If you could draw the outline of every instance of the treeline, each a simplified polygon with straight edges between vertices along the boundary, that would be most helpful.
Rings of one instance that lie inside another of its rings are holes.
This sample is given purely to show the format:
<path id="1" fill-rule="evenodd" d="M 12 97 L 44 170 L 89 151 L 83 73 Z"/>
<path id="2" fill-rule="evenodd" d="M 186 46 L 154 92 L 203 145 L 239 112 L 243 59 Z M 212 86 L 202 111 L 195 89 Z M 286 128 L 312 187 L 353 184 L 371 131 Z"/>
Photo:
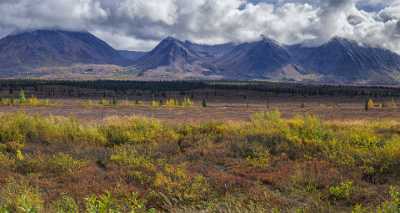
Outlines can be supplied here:
<path id="1" fill-rule="evenodd" d="M 128 91 L 147 91 L 152 94 L 156 94 L 164 92 L 181 92 L 197 90 L 218 91 L 222 90 L 233 91 L 252 91 L 261 92 L 270 95 L 312 96 L 342 96 L 353 97 L 357 96 L 374 97 L 396 97 L 400 96 L 400 88 L 395 87 L 373 86 L 346 86 L 324 85 L 311 85 L 291 83 L 254 82 L 240 81 L 167 81 L 152 82 L 140 81 L 115 81 L 109 80 L 87 81 L 57 81 L 35 80 L 0 80 L 0 89 L 9 91 L 11 95 L 13 91 L 26 90 L 41 91 L 46 90 L 49 95 L 53 95 L 54 91 L 60 88 L 64 88 L 64 94 L 70 94 L 67 89 L 74 89 L 104 91 L 111 91 L 115 94 L 124 94 Z"/>

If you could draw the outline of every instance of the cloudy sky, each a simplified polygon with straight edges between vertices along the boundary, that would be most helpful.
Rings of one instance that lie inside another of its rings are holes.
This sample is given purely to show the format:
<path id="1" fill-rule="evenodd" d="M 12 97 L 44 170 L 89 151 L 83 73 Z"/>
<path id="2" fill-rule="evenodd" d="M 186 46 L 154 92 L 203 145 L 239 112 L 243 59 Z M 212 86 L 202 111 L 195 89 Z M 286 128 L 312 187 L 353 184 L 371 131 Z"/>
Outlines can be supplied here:
<path id="1" fill-rule="evenodd" d="M 400 0 L 0 0 L 0 37 L 13 32 L 41 28 L 59 28 L 71 30 L 86 30 L 109 42 L 114 48 L 136 50 L 148 50 L 155 46 L 159 40 L 170 35 L 180 39 L 212 44 L 232 41 L 236 42 L 251 41 L 259 39 L 261 34 L 283 43 L 290 44 L 304 42 L 311 44 L 323 43 L 334 36 L 339 36 L 348 38 L 373 45 L 380 45 L 400 53 Z"/>

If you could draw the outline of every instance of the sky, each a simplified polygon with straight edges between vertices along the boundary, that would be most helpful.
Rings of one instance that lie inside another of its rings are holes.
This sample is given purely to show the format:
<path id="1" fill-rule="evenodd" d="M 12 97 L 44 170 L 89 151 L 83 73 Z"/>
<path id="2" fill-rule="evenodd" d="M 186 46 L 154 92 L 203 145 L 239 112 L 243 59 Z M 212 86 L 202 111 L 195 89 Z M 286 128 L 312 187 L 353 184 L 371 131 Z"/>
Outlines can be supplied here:
<path id="1" fill-rule="evenodd" d="M 20 31 L 39 29 L 59 29 L 79 31 L 88 31 L 103 39 L 117 49 L 138 50 L 148 50 L 154 47 L 159 41 L 168 36 L 172 36 L 182 40 L 188 40 L 199 43 L 210 44 L 215 44 L 227 42 L 246 42 L 258 40 L 263 35 L 284 44 L 304 43 L 308 45 L 318 45 L 328 41 L 335 36 L 351 39 L 374 46 L 381 46 L 400 53 L 400 0 L 0 0 L 0 37 Z"/>

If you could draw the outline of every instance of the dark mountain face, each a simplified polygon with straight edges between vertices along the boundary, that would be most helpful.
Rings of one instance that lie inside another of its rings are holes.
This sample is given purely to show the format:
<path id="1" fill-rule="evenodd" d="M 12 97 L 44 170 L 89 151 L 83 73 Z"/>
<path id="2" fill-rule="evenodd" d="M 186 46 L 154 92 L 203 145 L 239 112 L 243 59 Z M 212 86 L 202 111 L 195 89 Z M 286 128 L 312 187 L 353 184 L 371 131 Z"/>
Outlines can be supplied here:
<path id="1" fill-rule="evenodd" d="M 304 47 L 300 45 L 288 46 L 281 45 L 274 41 L 265 38 L 259 41 L 236 45 L 232 44 L 214 45 L 201 45 L 192 43 L 188 41 L 182 42 L 173 38 L 166 38 L 156 48 L 136 61 L 135 67 L 144 73 L 148 70 L 157 70 L 161 67 L 169 67 L 168 71 L 178 71 L 191 72 L 195 70 L 206 70 L 207 73 L 227 79 L 241 80 L 250 79 L 266 79 L 275 80 L 335 82 L 339 83 L 366 82 L 385 82 L 392 83 L 400 80 L 400 56 L 388 50 L 366 46 L 346 39 L 336 38 L 327 43 L 317 47 Z"/>
<path id="2" fill-rule="evenodd" d="M 24 67 L 29 67 L 64 66 L 78 63 L 87 64 L 117 64 L 121 65 L 129 63 L 127 59 L 123 58 L 119 53 L 106 43 L 88 32 L 73 32 L 57 30 L 35 30 L 37 31 L 26 32 L 14 35 L 10 35 L 0 40 L 0 69 L 6 69 Z"/>
<path id="3" fill-rule="evenodd" d="M 265 39 L 258 42 L 246 43 L 239 45 L 226 54 L 219 58 L 215 62 L 217 67 L 225 74 L 231 77 L 246 78 L 263 78 L 267 74 L 282 68 L 290 64 L 291 62 L 291 57 L 290 53 L 286 48 L 281 46 L 277 43 L 271 40 Z"/>
<path id="4" fill-rule="evenodd" d="M 213 59 L 221 56 L 229 52 L 235 48 L 237 46 L 233 43 L 230 43 L 214 45 L 209 45 L 199 44 L 193 43 L 189 41 L 185 41 L 185 45 L 195 51 L 201 56 L 205 58 L 209 58 Z"/>
<path id="5" fill-rule="evenodd" d="M 118 51 L 121 56 L 131 61 L 132 61 L 132 63 L 138 59 L 144 56 L 147 52 L 135 51 L 119 50 L 121 51 Z"/>
<path id="6" fill-rule="evenodd" d="M 369 47 L 356 42 L 340 38 L 335 38 L 328 42 L 318 47 L 309 48 L 298 46 L 291 47 L 292 53 L 296 59 L 296 63 L 300 64 L 305 69 L 345 81 L 370 80 L 375 80 L 389 81 L 394 79 L 387 73 L 400 72 L 400 56 L 395 53 L 385 49 Z"/>
<path id="7" fill-rule="evenodd" d="M 171 37 L 164 39 L 164 40 L 150 52 L 139 58 L 134 65 L 134 67 L 142 71 L 159 68 L 160 67 L 165 67 L 169 66 L 173 67 L 186 65 L 187 64 L 191 64 L 201 59 L 200 55 L 189 47 L 183 42 Z"/>

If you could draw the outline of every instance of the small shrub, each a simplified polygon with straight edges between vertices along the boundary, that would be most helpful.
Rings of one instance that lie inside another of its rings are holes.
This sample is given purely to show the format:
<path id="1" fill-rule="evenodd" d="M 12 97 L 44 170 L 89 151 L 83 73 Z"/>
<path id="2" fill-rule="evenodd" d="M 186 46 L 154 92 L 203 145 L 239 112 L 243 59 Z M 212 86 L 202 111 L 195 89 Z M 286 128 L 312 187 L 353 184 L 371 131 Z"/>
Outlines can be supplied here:
<path id="1" fill-rule="evenodd" d="M 153 100 L 151 102 L 151 107 L 155 108 L 159 108 L 161 105 L 159 101 Z"/>
<path id="2" fill-rule="evenodd" d="M 110 193 L 108 192 L 98 196 L 94 195 L 90 196 L 91 197 L 86 198 L 86 202 L 85 204 L 87 213 L 118 213 L 122 212 L 141 213 L 155 213 L 157 210 L 150 208 L 151 209 L 146 208 L 144 201 L 140 199 L 137 193 L 133 193 L 124 199 L 121 199 L 120 202 Z"/>
<path id="3" fill-rule="evenodd" d="M 35 97 L 32 97 L 28 99 L 26 103 L 28 104 L 26 105 L 33 106 L 37 106 L 41 105 L 41 101 Z"/>
<path id="4" fill-rule="evenodd" d="M 270 153 L 266 150 L 255 150 L 254 153 L 246 158 L 247 163 L 251 166 L 256 167 L 254 168 L 264 169 L 268 167 L 270 162 L 270 157 L 271 159 Z"/>
<path id="5" fill-rule="evenodd" d="M 129 211 L 133 213 L 137 213 L 135 212 L 142 213 L 154 213 L 157 211 L 153 208 L 147 209 L 145 203 L 142 199 L 140 199 L 137 193 L 131 193 L 128 197 L 126 201 L 128 208 Z"/>
<path id="6" fill-rule="evenodd" d="M 166 99 L 165 105 L 166 107 L 173 108 L 179 106 L 179 104 L 177 100 L 175 99 L 168 99 L 167 101 Z"/>
<path id="7" fill-rule="evenodd" d="M 330 187 L 329 190 L 330 196 L 335 200 L 349 200 L 353 190 L 353 182 L 351 181 L 346 181 L 348 182 L 343 182 L 340 184 L 339 185 Z"/>
<path id="8" fill-rule="evenodd" d="M 311 115 L 308 115 L 302 118 L 298 118 L 297 123 L 291 123 L 294 128 L 291 132 L 292 138 L 293 136 L 295 137 L 299 140 L 303 142 L 309 142 L 307 141 L 316 142 L 323 142 L 328 140 L 331 135 L 331 133 L 329 130 L 323 123 L 320 119 L 315 116 Z"/>
<path id="9" fill-rule="evenodd" d="M 372 99 L 368 99 L 365 104 L 365 111 L 367 111 L 374 108 L 375 104 L 373 100 Z"/>
<path id="10" fill-rule="evenodd" d="M 15 168 L 15 163 L 16 163 L 15 159 L 11 157 L 8 155 L 4 154 L 0 152 L 0 168 L 7 169 L 11 170 L 14 166 Z"/>
<path id="11" fill-rule="evenodd" d="M 50 100 L 48 99 L 44 99 L 43 102 L 44 107 L 45 106 L 49 106 L 50 104 Z"/>
<path id="12" fill-rule="evenodd" d="M 187 170 L 182 166 L 177 167 L 169 165 L 165 165 L 162 170 L 162 171 L 157 173 L 154 180 L 153 186 L 166 196 L 170 198 L 175 198 L 175 200 L 183 202 L 191 202 L 200 201 L 206 198 L 209 188 L 208 184 L 205 178 L 201 175 L 192 176 L 188 175 Z"/>
<path id="13" fill-rule="evenodd" d="M 10 212 L 33 213 L 37 213 L 42 212 L 43 208 L 44 201 L 42 200 L 41 195 L 37 188 L 30 186 L 27 182 L 21 181 L 17 181 L 10 179 L 5 185 L 1 187 L 0 196 L 0 209 L 3 209 L 4 212 Z"/>
<path id="14" fill-rule="evenodd" d="M 24 122 L 28 120 L 26 116 L 22 114 L 17 114 L 13 116 L 13 117 L 9 115 L 3 116 L 1 117 L 3 122 L 0 123 L 0 143 L 9 143 L 11 142 L 17 144 L 24 144 L 26 137 L 26 135 L 24 131 L 23 126 L 29 124 Z"/>
<path id="15" fill-rule="evenodd" d="M 0 144 L 0 151 L 6 152 L 10 154 L 16 155 L 21 152 L 21 151 L 25 146 L 25 144 L 23 143 L 12 141 L 2 144 Z"/>
<path id="16" fill-rule="evenodd" d="M 88 101 L 83 101 L 81 104 L 82 106 L 86 108 L 90 108 L 96 106 L 96 104 L 92 101 L 94 100 L 86 100 Z"/>
<path id="17" fill-rule="evenodd" d="M 73 198 L 66 195 L 62 195 L 60 198 L 52 203 L 52 208 L 55 213 L 78 213 L 79 211 L 79 207 L 75 200 Z"/>
<path id="18" fill-rule="evenodd" d="M 173 129 L 167 127 L 157 120 L 137 117 L 127 117 L 123 118 L 109 118 L 104 126 L 100 128 L 102 132 L 106 137 L 108 142 L 110 145 L 129 144 L 157 143 L 161 141 L 172 141 L 176 139 L 176 135 Z"/>
<path id="19" fill-rule="evenodd" d="M 135 100 L 134 103 L 136 106 L 143 106 L 144 105 L 143 101 L 137 100 Z"/>
<path id="20" fill-rule="evenodd" d="M 239 129 L 241 135 L 245 136 L 248 141 L 255 141 L 262 144 L 267 147 L 271 154 L 275 154 L 285 152 L 292 152 L 295 154 L 299 154 L 299 149 L 294 146 L 294 140 L 292 135 L 294 131 L 291 130 L 288 122 L 281 118 L 281 113 L 278 111 L 267 112 L 257 113 L 252 116 L 249 125 Z"/>
<path id="21" fill-rule="evenodd" d="M 359 205 L 354 206 L 352 210 L 352 213 L 367 213 L 371 211 L 368 211 L 368 209 L 363 207 L 361 204 L 357 204 Z"/>
<path id="22" fill-rule="evenodd" d="M 181 103 L 180 105 L 183 107 L 192 107 L 194 105 L 193 101 L 189 98 L 185 97 Z"/>
<path id="23" fill-rule="evenodd" d="M 99 196 L 93 195 L 85 199 L 86 200 L 85 204 L 87 213 L 104 213 L 117 212 L 121 212 L 121 208 L 120 207 L 117 203 L 116 201 L 111 194 L 112 193 L 107 193 Z"/>
<path id="24" fill-rule="evenodd" d="M 1 98 L 0 103 L 2 104 L 0 105 L 8 106 L 12 105 L 12 100 L 8 98 Z"/>
<path id="25" fill-rule="evenodd" d="M 156 166 L 149 157 L 149 156 L 144 153 L 140 153 L 133 148 L 126 146 L 118 147 L 113 151 L 113 153 L 110 158 L 110 161 L 118 165 L 126 167 L 128 171 L 128 176 L 136 182 L 142 184 L 147 184 L 151 182 L 154 175 L 156 171 Z"/>
<path id="26" fill-rule="evenodd" d="M 81 168 L 85 163 L 82 161 L 76 160 L 69 155 L 61 153 L 54 155 L 47 161 L 48 166 L 48 170 L 53 172 L 56 173 L 63 173 L 72 174 Z"/>
<path id="27" fill-rule="evenodd" d="M 378 207 L 377 212 L 380 213 L 398 213 L 400 210 L 400 193 L 396 187 L 391 186 L 389 190 L 390 198 L 390 200 L 385 202 L 380 206 Z"/>
<path id="28" fill-rule="evenodd" d="M 281 118 L 281 113 L 278 111 L 269 111 L 271 112 L 266 112 L 256 113 L 252 115 L 250 123 L 251 125 L 251 130 L 259 132 L 266 132 L 264 133 L 275 132 L 275 130 L 284 133 L 281 131 L 285 131 L 289 128 L 288 127 L 287 123 Z"/>
<path id="29" fill-rule="evenodd" d="M 110 103 L 107 99 L 103 98 L 101 100 L 100 98 L 99 104 L 102 106 L 109 106 L 110 104 Z"/>

